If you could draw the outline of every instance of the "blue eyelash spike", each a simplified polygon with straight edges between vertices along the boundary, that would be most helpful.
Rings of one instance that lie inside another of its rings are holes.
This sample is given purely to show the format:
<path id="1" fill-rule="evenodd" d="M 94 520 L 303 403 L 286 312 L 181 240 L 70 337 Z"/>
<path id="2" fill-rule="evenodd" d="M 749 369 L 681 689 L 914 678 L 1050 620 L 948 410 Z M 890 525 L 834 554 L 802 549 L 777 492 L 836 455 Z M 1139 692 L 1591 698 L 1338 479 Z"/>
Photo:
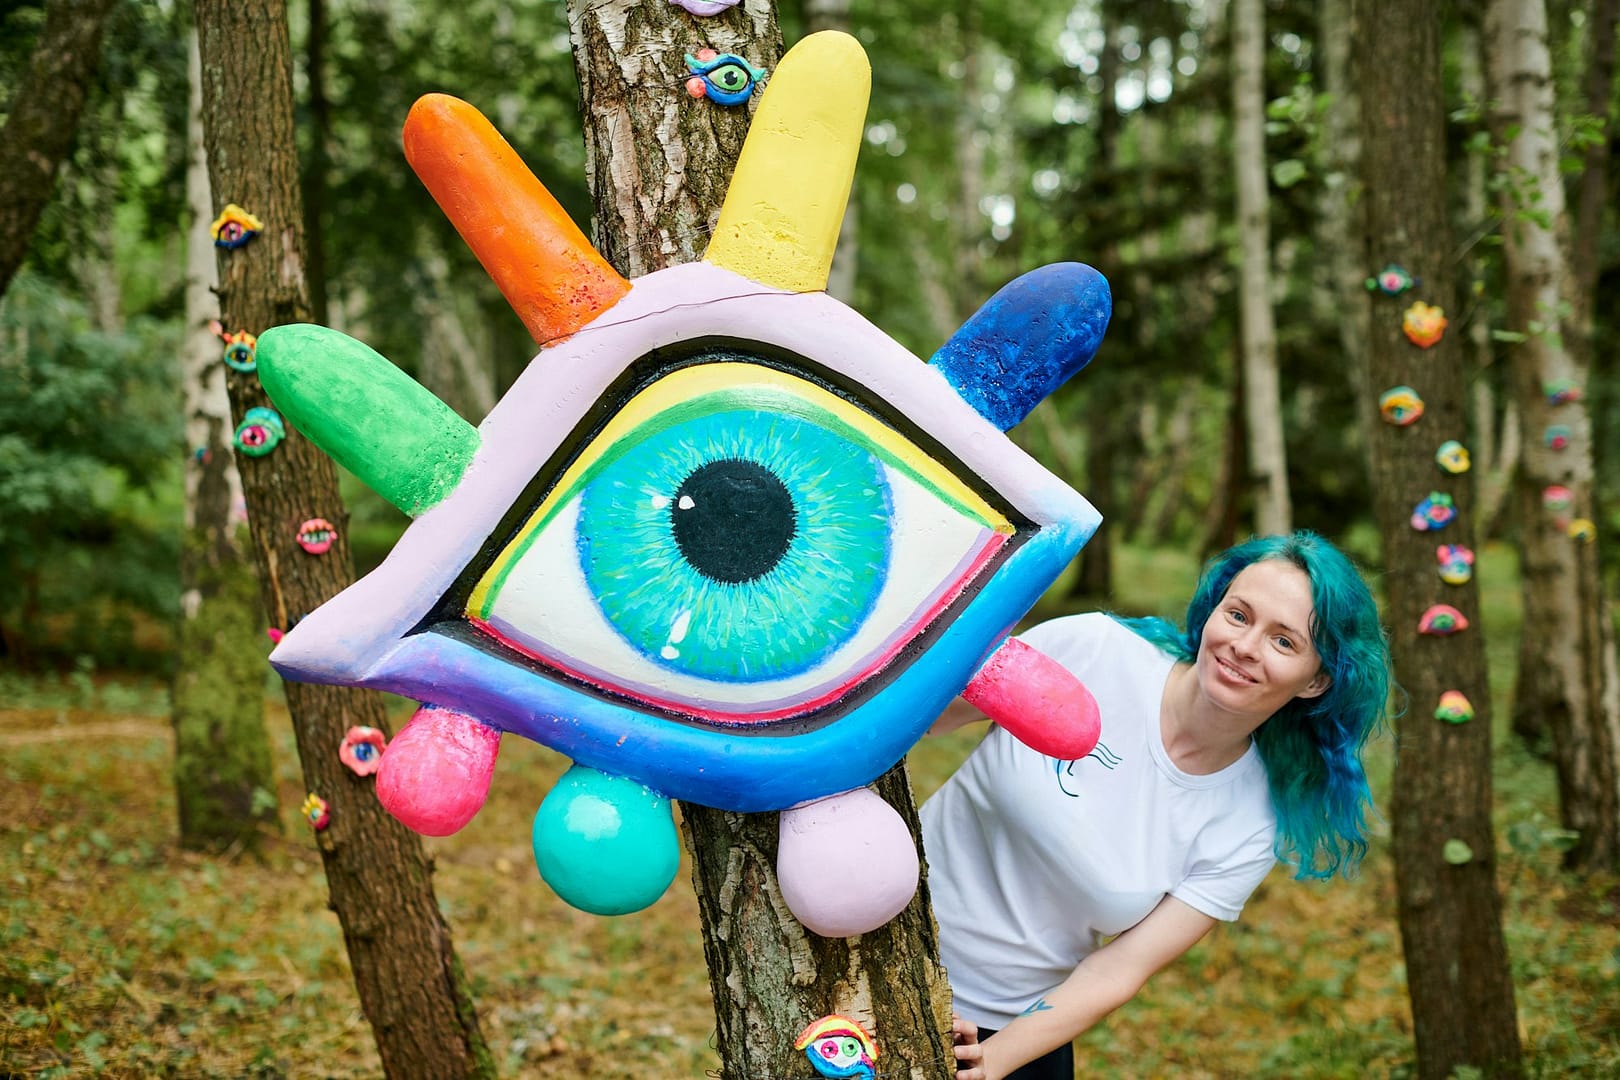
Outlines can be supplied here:
<path id="1" fill-rule="evenodd" d="M 930 359 L 960 396 L 1004 432 L 1021 421 L 1037 404 L 1090 361 L 1101 344 L 1112 310 L 1110 287 L 1102 274 L 1090 266 L 1072 262 L 1047 265 L 1016 278 L 991 297 Z"/>

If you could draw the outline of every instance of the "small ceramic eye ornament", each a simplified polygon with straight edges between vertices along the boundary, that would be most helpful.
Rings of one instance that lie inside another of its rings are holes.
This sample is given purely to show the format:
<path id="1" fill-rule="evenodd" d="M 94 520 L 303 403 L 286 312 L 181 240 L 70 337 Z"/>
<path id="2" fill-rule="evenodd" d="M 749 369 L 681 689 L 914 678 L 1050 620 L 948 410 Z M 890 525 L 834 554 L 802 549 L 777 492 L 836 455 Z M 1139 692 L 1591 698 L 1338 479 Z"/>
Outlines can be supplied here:
<path id="1" fill-rule="evenodd" d="M 1466 617 L 1456 608 L 1450 605 L 1441 604 L 1432 606 L 1421 615 L 1418 629 L 1419 633 L 1432 636 L 1449 636 L 1467 629 L 1470 624 Z"/>
<path id="2" fill-rule="evenodd" d="M 1581 543 L 1590 543 L 1596 538 L 1597 530 L 1595 522 L 1587 518 L 1576 518 L 1569 522 L 1565 532 L 1572 539 Z"/>
<path id="3" fill-rule="evenodd" d="M 1474 551 L 1463 545 L 1442 545 L 1437 548 L 1437 560 L 1439 564 L 1439 576 L 1444 583 L 1455 585 L 1461 585 L 1471 580 L 1475 558 Z"/>
<path id="4" fill-rule="evenodd" d="M 1422 348 L 1429 348 L 1440 340 L 1448 324 L 1443 309 L 1417 300 L 1405 311 L 1403 321 L 1403 331 L 1412 343 Z"/>
<path id="5" fill-rule="evenodd" d="M 1436 464 L 1444 471 L 1453 475 L 1465 473 L 1471 468 L 1470 452 L 1457 440 L 1448 440 L 1438 447 L 1435 456 Z"/>
<path id="6" fill-rule="evenodd" d="M 1569 378 L 1549 380 L 1543 383 L 1543 392 L 1549 405 L 1556 406 L 1581 400 L 1583 394 L 1582 387 Z"/>
<path id="7" fill-rule="evenodd" d="M 834 1013 L 808 1025 L 795 1041 L 795 1048 L 803 1051 L 819 1076 L 831 1078 L 862 1078 L 870 1080 L 876 1076 L 875 1063 L 880 1052 L 871 1037 L 857 1021 Z"/>
<path id="8" fill-rule="evenodd" d="M 1571 431 L 1567 425 L 1551 425 L 1544 431 L 1544 444 L 1549 450 L 1562 451 L 1570 445 Z"/>
<path id="9" fill-rule="evenodd" d="M 262 220 L 233 203 L 227 205 L 211 225 L 210 232 L 217 247 L 233 249 L 242 247 L 254 238 L 263 228 Z"/>
<path id="10" fill-rule="evenodd" d="M 1387 390 L 1380 396 L 1379 403 L 1380 412 L 1385 422 L 1398 426 L 1406 426 L 1415 422 L 1423 416 L 1424 404 L 1420 396 L 1410 386 L 1400 385 Z"/>
<path id="11" fill-rule="evenodd" d="M 1418 531 L 1436 531 L 1448 525 L 1456 516 L 1456 510 L 1451 496 L 1445 493 L 1434 491 L 1414 508 L 1410 521 L 1412 528 Z"/>
<path id="12" fill-rule="evenodd" d="M 378 770 L 386 745 L 386 738 L 380 730 L 367 726 L 353 726 L 348 729 L 339 750 L 340 760 L 357 776 L 370 776 Z"/>
<path id="13" fill-rule="evenodd" d="M 670 0 L 671 3 L 696 16 L 705 17 L 716 15 L 738 4 L 741 0 Z"/>
<path id="14" fill-rule="evenodd" d="M 261 457 L 272 452 L 285 436 L 285 426 L 279 414 L 270 408 L 256 407 L 248 409 L 234 433 L 234 444 L 241 453 L 251 457 Z"/>
<path id="15" fill-rule="evenodd" d="M 219 321 L 215 320 L 210 323 L 210 330 L 226 343 L 222 358 L 227 365 L 234 370 L 246 373 L 253 372 L 256 366 L 256 336 L 244 330 L 228 335 Z"/>
<path id="16" fill-rule="evenodd" d="M 336 528 L 324 518 L 314 518 L 303 521 L 297 532 L 297 543 L 308 553 L 317 555 L 326 553 L 333 545 L 336 535 Z"/>
<path id="17" fill-rule="evenodd" d="M 704 48 L 695 55 L 687 54 L 684 59 L 692 75 L 685 82 L 687 93 L 694 98 L 706 96 L 720 105 L 734 106 L 746 102 L 753 92 L 756 84 L 766 73 L 763 68 L 755 68 L 741 57 L 731 53 L 718 53 L 712 49 Z"/>
<path id="18" fill-rule="evenodd" d="M 329 804 L 322 797 L 310 792 L 306 797 L 301 807 L 301 812 L 313 829 L 318 832 L 328 827 L 330 820 Z"/>
<path id="19" fill-rule="evenodd" d="M 1454 724 L 1466 723 L 1474 718 L 1474 710 L 1468 698 L 1461 691 L 1450 690 L 1444 692 L 1434 713 L 1435 718 Z"/>
<path id="20" fill-rule="evenodd" d="M 1369 291 L 1379 291 L 1390 296 L 1396 296 L 1415 286 L 1416 280 L 1400 265 L 1392 263 L 1387 265 L 1373 277 L 1366 279 L 1365 285 Z"/>

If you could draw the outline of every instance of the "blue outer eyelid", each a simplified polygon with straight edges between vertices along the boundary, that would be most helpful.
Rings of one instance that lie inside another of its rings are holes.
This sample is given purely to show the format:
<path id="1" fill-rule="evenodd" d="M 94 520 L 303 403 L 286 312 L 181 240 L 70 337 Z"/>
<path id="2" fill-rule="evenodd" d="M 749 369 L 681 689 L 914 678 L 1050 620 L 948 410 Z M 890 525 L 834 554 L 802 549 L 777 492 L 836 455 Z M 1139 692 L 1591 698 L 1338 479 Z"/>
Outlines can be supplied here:
<path id="1" fill-rule="evenodd" d="M 929 360 L 968 404 L 1003 431 L 1012 428 L 1061 384 L 1089 363 L 1102 341 L 1112 310 L 1111 291 L 1103 275 L 1086 264 L 1072 262 L 1047 265 L 1016 278 L 990 298 Z"/>

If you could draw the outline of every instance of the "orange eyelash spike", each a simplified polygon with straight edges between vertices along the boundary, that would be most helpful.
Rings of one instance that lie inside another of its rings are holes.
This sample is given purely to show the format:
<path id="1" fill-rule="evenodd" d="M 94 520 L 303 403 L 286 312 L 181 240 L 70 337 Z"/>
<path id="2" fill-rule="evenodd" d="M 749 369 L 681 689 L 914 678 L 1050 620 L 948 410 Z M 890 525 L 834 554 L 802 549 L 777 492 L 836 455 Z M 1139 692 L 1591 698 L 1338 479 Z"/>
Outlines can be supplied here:
<path id="1" fill-rule="evenodd" d="M 420 98 L 411 109 L 402 132 L 407 160 L 538 343 L 543 346 L 569 336 L 618 301 L 631 287 L 602 257 L 492 124 L 473 106 L 449 95 L 431 94 Z"/>

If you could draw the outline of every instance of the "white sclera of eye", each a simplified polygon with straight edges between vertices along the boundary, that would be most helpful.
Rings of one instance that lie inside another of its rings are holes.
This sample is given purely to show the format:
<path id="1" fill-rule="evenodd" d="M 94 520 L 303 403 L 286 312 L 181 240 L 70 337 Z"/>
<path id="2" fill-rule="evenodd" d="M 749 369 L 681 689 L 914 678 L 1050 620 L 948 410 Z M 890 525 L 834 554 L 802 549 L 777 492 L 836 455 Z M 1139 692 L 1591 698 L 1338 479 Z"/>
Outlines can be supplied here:
<path id="1" fill-rule="evenodd" d="M 526 653 L 549 660 L 620 692 L 693 707 L 761 711 L 789 708 L 819 698 L 913 636 L 916 620 L 945 594 L 953 590 L 995 534 L 980 522 L 958 511 L 897 469 L 883 465 L 893 505 L 889 570 L 874 608 L 854 634 L 815 668 L 787 678 L 744 683 L 683 674 L 638 652 L 604 617 L 580 567 L 576 537 L 580 506 L 578 495 L 558 511 L 510 570 L 489 611 L 488 624 L 502 637 Z M 702 611 L 671 612 L 672 641 L 665 643 L 665 650 L 691 648 L 701 637 Z M 623 572 L 636 575 L 640 568 L 628 565 Z M 648 500 L 662 496 L 648 490 Z"/>

